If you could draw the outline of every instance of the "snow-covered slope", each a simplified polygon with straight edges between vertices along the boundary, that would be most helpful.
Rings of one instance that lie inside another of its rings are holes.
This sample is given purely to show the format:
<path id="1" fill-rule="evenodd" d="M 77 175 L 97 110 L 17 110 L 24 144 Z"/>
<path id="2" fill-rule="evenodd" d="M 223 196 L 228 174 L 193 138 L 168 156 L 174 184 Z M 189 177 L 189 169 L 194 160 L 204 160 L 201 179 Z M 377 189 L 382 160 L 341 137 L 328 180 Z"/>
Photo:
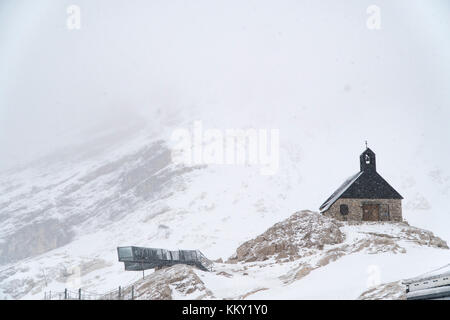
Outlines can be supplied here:
<path id="1" fill-rule="evenodd" d="M 160 124 L 115 130 L 91 137 L 89 144 L 81 144 L 25 167 L 2 173 L 0 183 L 0 286 L 2 297 L 13 298 L 41 298 L 44 291 L 60 291 L 69 286 L 88 288 L 97 292 L 106 291 L 138 278 L 138 274 L 125 272 L 117 261 L 116 246 L 132 245 L 178 249 L 199 249 L 211 259 L 230 257 L 238 246 L 300 209 L 317 208 L 346 176 L 358 170 L 359 148 L 352 154 L 335 154 L 332 166 L 322 145 L 326 145 L 325 136 L 312 135 L 310 126 L 296 128 L 298 121 L 286 107 L 284 115 L 272 115 L 269 122 L 266 113 L 253 113 L 251 108 L 242 112 L 238 120 L 224 109 L 214 108 L 183 114 L 159 116 Z M 262 175 L 258 165 L 184 165 L 175 163 L 171 158 L 172 134 L 177 127 L 192 130 L 193 122 L 189 119 L 202 119 L 205 128 L 225 129 L 230 128 L 280 128 L 279 168 L 275 175 Z M 430 171 L 426 164 L 416 171 L 417 162 L 406 165 L 399 162 L 398 152 L 377 153 L 378 170 L 404 197 L 404 218 L 414 225 L 427 228 L 448 240 L 449 211 L 446 204 L 450 181 L 442 168 Z M 302 114 L 313 121 L 317 115 L 302 110 Z"/>
<path id="2" fill-rule="evenodd" d="M 304 208 L 317 208 L 335 186 L 331 183 L 339 174 L 332 170 L 316 170 L 326 163 L 314 138 L 308 137 L 308 130 L 298 129 L 297 140 L 291 139 L 293 132 L 285 132 L 280 137 L 280 170 L 274 175 L 261 175 L 258 166 L 199 165 L 193 166 L 178 165 L 171 161 L 170 134 L 176 126 L 188 127 L 193 124 L 187 120 L 164 124 L 166 129 L 161 131 L 148 129 L 132 130 L 120 139 L 102 139 L 91 143 L 96 147 L 91 149 L 82 146 L 65 157 L 57 155 L 23 168 L 2 173 L 0 183 L 0 294 L 6 298 L 42 298 L 45 291 L 60 291 L 67 287 L 76 288 L 81 287 L 97 292 L 106 291 L 139 278 L 139 273 L 124 272 L 122 265 L 117 262 L 116 247 L 126 245 L 161 247 L 169 249 L 199 249 L 211 259 L 230 257 L 238 246 L 261 233 L 275 223 L 288 217 L 291 213 Z M 419 210 L 426 219 L 415 219 L 434 230 L 445 239 L 449 239 L 449 233 L 442 233 L 448 220 L 443 198 L 448 190 L 445 174 L 441 170 L 439 184 L 428 183 L 429 188 L 423 191 L 419 184 L 399 185 L 405 176 L 386 177 L 405 197 L 404 217 L 408 220 Z M 264 127 L 264 120 L 244 115 L 240 121 L 232 121 L 224 115 L 218 124 L 217 116 L 204 113 L 202 117 L 209 126 L 216 128 L 237 127 L 241 128 Z M 437 201 L 426 208 L 410 204 L 416 191 L 433 193 Z M 357 171 L 357 154 L 336 159 L 334 167 L 354 157 L 354 166 Z M 378 162 L 380 167 L 392 168 L 396 163 L 385 165 L 388 159 Z M 294 119 L 284 121 L 286 128 L 293 128 Z M 355 265 L 356 254 L 351 256 L 349 264 Z M 411 264 L 418 256 L 408 254 Z M 440 267 L 437 261 L 430 259 L 436 263 L 431 268 Z M 360 261 L 366 266 L 365 257 Z"/>
<path id="3" fill-rule="evenodd" d="M 216 262 L 212 272 L 205 272 L 186 265 L 178 265 L 161 269 L 134 283 L 134 299 L 311 299 L 405 299 L 405 288 L 399 280 L 406 276 L 419 273 L 437 264 L 448 261 L 449 251 L 446 243 L 428 231 L 412 227 L 405 223 L 341 223 L 309 211 L 302 211 L 273 226 L 257 237 L 242 244 L 226 263 Z M 122 291 L 122 297 L 131 297 L 131 287 L 129 286 Z M 110 297 L 118 299 L 117 292 Z"/>
<path id="4" fill-rule="evenodd" d="M 102 287 L 115 286 L 137 275 L 123 272 L 117 262 L 116 247 L 120 245 L 136 245 L 165 247 L 170 249 L 185 248 L 199 248 L 211 258 L 227 257 L 241 241 L 262 231 L 288 213 L 289 202 L 282 201 L 293 191 L 288 179 L 260 176 L 258 168 L 215 168 L 203 166 L 184 167 L 172 164 L 166 142 L 144 131 L 125 143 L 106 148 L 92 156 L 75 158 L 71 161 L 46 162 L 15 172 L 4 173 L 1 181 L 0 212 L 1 256 L 0 286 L 5 296 L 17 298 L 27 296 L 41 297 L 43 290 L 52 288 L 56 289 L 66 286 L 63 274 L 68 270 L 81 268 L 81 286 L 92 284 L 99 291 Z M 277 193 L 268 193 L 271 185 L 277 185 Z M 84 273 L 92 268 L 102 275 L 96 280 L 97 273 Z M 110 270 L 114 270 L 116 276 L 107 276 Z"/>
<path id="5" fill-rule="evenodd" d="M 140 273 L 124 272 L 116 257 L 117 245 L 155 246 L 170 249 L 199 249 L 211 259 L 227 259 L 246 241 L 256 237 L 274 224 L 303 209 L 315 210 L 347 177 L 357 172 L 365 139 L 377 156 L 377 170 L 403 197 L 403 217 L 412 225 L 429 230 L 450 241 L 450 173 L 449 169 L 450 59 L 448 6 L 446 1 L 376 1 L 382 12 L 381 29 L 368 28 L 369 7 L 359 1 L 283 1 L 216 1 L 202 0 L 177 2 L 167 1 L 84 1 L 69 7 L 65 1 L 2 1 L 0 24 L 0 170 L 10 169 L 0 173 L 0 298 L 42 298 L 44 291 L 85 288 L 100 293 L 139 279 Z M 234 129 L 279 130 L 279 170 L 273 175 L 261 175 L 260 166 L 228 165 L 176 165 L 170 156 L 171 134 L 178 128 L 191 130 L 195 121 L 201 121 L 205 129 L 223 130 Z M 428 262 L 431 270 L 440 266 L 442 250 L 420 246 L 393 257 L 381 253 L 369 256 L 356 251 L 312 272 L 303 280 L 316 285 L 321 278 L 328 280 L 335 276 L 334 267 L 347 275 L 351 286 L 362 280 L 367 262 L 401 264 L 407 277 L 409 268 Z M 286 296 L 290 286 L 280 286 L 276 276 L 262 272 L 258 282 L 266 276 L 272 289 L 254 295 Z M 68 25 L 77 6 L 81 14 L 81 29 L 67 29 Z M 216 288 L 214 296 L 228 296 L 225 289 Z M 316 296 L 329 294 L 318 285 Z M 235 276 L 237 287 L 245 277 Z M 294 282 L 291 289 L 303 296 Z M 243 288 L 235 294 L 248 294 Z M 26 164 L 39 156 L 43 159 Z"/>

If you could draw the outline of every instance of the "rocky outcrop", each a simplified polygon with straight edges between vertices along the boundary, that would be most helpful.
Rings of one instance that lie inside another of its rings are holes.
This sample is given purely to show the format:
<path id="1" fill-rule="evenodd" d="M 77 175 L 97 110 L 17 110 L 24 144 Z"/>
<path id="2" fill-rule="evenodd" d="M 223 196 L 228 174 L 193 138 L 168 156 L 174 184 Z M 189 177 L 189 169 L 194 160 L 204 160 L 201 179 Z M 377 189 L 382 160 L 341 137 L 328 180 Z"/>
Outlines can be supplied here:
<path id="1" fill-rule="evenodd" d="M 236 254 L 231 257 L 227 262 L 242 262 L 263 261 L 273 257 L 276 259 L 294 260 L 305 254 L 310 249 L 322 250 L 327 245 L 332 245 L 342 243 L 345 237 L 340 228 L 343 224 L 333 219 L 323 216 L 318 213 L 310 211 L 301 211 L 295 213 L 287 219 L 274 225 L 262 234 L 254 239 L 246 242 L 236 249 Z"/>
<path id="2" fill-rule="evenodd" d="M 384 284 L 379 285 L 371 288 L 361 294 L 358 298 L 358 300 L 406 300 L 405 286 L 401 284 L 401 281 L 395 281 L 397 282 L 392 282 Z"/>
<path id="3" fill-rule="evenodd" d="M 401 232 L 400 237 L 407 240 L 412 241 L 420 245 L 446 249 L 450 249 L 444 240 L 439 237 L 434 235 L 433 232 L 418 228 L 410 226 L 405 226 Z"/>
<path id="4" fill-rule="evenodd" d="M 359 222 L 355 221 L 341 222 L 310 211 L 300 211 L 283 221 L 274 225 L 262 234 L 238 247 L 235 254 L 229 258 L 228 263 L 242 262 L 244 266 L 251 266 L 250 262 L 267 261 L 258 267 L 265 267 L 277 263 L 294 261 L 293 265 L 279 278 L 286 286 L 307 276 L 313 271 L 321 268 L 337 260 L 346 255 L 361 252 L 368 254 L 391 253 L 404 255 L 407 251 L 405 243 L 444 249 L 448 249 L 447 243 L 429 231 L 410 226 L 407 222 Z M 371 289 L 361 295 L 361 299 L 366 298 L 382 297 L 388 299 L 400 299 L 402 290 L 395 282 Z"/>
<path id="5" fill-rule="evenodd" d="M 405 222 L 341 222 L 312 211 L 301 211 L 295 213 L 287 219 L 274 225 L 262 234 L 238 247 L 235 254 L 228 259 L 227 263 L 263 261 L 273 258 L 277 261 L 293 261 L 302 257 L 319 253 L 324 256 L 319 260 L 321 266 L 329 263 L 326 261 L 333 261 L 343 255 L 362 251 L 371 254 L 386 252 L 399 253 L 406 253 L 406 249 L 400 244 L 399 240 L 405 240 L 419 245 L 445 249 L 449 248 L 446 242 L 429 231 L 411 226 Z M 347 233 L 355 237 L 350 241 L 344 242 Z M 336 245 L 335 247 L 326 249 L 327 245 Z M 380 226 L 384 232 L 378 231 Z"/>
<path id="6" fill-rule="evenodd" d="M 201 299 L 214 297 L 213 296 L 212 292 L 206 288 L 204 283 L 195 272 L 193 267 L 185 265 L 176 265 L 171 267 L 160 269 L 142 279 L 134 284 L 137 300 L 170 300 L 179 298 L 180 296 L 187 297 L 191 299 Z"/>

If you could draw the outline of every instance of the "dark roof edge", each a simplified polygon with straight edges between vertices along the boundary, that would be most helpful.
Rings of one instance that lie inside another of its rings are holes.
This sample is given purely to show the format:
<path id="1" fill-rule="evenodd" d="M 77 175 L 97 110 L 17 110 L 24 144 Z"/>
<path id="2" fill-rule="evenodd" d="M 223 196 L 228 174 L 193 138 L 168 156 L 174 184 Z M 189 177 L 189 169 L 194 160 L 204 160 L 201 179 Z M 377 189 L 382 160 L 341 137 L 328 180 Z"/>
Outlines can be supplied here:
<path id="1" fill-rule="evenodd" d="M 362 175 L 363 171 L 359 171 L 359 172 L 353 175 L 348 178 L 341 184 L 339 188 L 335 190 L 329 198 L 319 207 L 319 211 L 322 212 L 327 211 L 333 203 L 337 201 L 346 190 Z"/>

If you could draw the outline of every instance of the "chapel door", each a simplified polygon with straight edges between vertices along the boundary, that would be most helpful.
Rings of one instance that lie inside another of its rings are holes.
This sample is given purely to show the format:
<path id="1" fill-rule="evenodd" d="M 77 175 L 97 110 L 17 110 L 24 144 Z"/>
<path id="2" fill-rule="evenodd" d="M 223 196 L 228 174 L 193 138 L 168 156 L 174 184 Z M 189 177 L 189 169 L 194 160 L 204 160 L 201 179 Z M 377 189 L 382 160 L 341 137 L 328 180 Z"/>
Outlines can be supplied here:
<path id="1" fill-rule="evenodd" d="M 363 210 L 363 221 L 378 221 L 379 219 L 379 204 L 364 204 L 362 208 Z"/>

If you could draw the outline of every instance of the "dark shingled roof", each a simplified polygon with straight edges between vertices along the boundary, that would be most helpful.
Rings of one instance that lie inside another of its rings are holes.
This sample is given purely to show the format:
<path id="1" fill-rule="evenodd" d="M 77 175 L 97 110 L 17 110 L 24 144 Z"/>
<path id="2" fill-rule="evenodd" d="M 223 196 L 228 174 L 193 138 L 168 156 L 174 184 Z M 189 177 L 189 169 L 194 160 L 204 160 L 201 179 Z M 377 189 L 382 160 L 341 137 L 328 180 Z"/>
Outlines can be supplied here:
<path id="1" fill-rule="evenodd" d="M 324 211 L 328 210 L 331 205 L 338 199 L 341 197 L 342 193 L 344 193 L 354 182 L 362 173 L 363 172 L 357 172 L 359 173 L 353 175 L 347 179 L 345 181 L 325 202 L 319 207 L 320 211 Z"/>
<path id="2" fill-rule="evenodd" d="M 376 172 L 375 161 L 375 153 L 368 148 L 360 155 L 361 163 L 361 171 L 347 179 L 319 208 L 321 212 L 328 210 L 332 204 L 341 198 L 354 199 L 403 199 L 403 197 L 384 179 Z M 367 159 L 368 156 L 371 159 Z"/>

